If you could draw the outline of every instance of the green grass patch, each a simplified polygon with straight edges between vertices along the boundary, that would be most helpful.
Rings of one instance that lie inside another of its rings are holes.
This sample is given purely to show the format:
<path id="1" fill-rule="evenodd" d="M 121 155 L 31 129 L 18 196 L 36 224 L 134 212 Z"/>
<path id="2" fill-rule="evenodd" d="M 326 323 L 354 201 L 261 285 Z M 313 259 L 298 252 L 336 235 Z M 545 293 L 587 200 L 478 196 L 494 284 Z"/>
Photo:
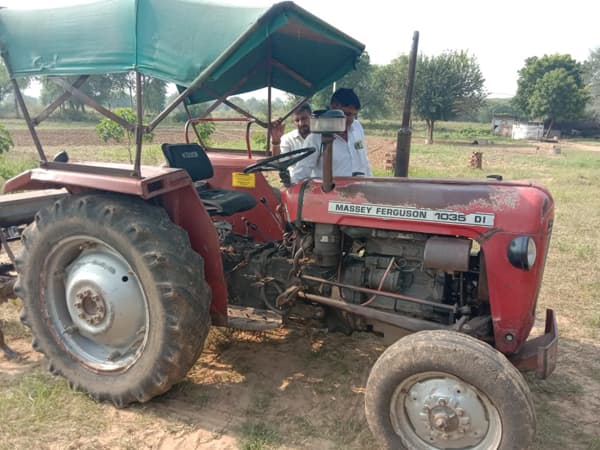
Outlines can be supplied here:
<path id="1" fill-rule="evenodd" d="M 274 448 L 282 441 L 281 437 L 276 429 L 269 425 L 261 422 L 248 422 L 241 426 L 241 436 L 239 440 L 239 445 L 242 450 L 265 450 Z"/>
<path id="2" fill-rule="evenodd" d="M 40 448 L 57 439 L 56 430 L 61 428 L 61 439 L 74 439 L 84 435 L 98 435 L 107 427 L 107 419 L 101 412 L 102 407 L 85 395 L 71 390 L 63 378 L 56 378 L 46 374 L 35 372 L 9 380 L 3 379 L 0 383 L 0 448 Z M 52 436 L 49 442 L 46 436 Z"/>

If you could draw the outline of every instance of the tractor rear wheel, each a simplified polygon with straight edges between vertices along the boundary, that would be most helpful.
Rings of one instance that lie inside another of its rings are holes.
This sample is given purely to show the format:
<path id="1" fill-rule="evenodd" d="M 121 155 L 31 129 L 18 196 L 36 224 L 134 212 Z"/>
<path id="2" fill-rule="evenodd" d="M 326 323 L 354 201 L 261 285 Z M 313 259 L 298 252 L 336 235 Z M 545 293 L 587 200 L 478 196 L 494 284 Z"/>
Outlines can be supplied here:
<path id="1" fill-rule="evenodd" d="M 35 220 L 24 233 L 22 250 L 17 259 L 18 279 L 14 290 L 23 301 L 22 321 L 32 329 L 34 348 L 47 356 L 51 372 L 65 376 L 73 387 L 87 392 L 97 400 L 108 400 L 121 407 L 135 401 L 144 402 L 166 391 L 184 376 L 200 355 L 209 327 L 210 291 L 205 281 L 202 258 L 192 250 L 186 232 L 172 223 L 164 210 L 134 198 L 109 194 L 91 194 L 65 197 L 37 214 Z"/>
<path id="2" fill-rule="evenodd" d="M 367 420 L 373 434 L 386 449 L 470 449 L 479 450 L 527 448 L 535 433 L 535 413 L 530 392 L 521 374 L 503 355 L 488 345 L 466 335 L 448 331 L 424 331 L 404 337 L 389 347 L 379 358 L 372 369 L 367 384 L 365 403 Z"/>

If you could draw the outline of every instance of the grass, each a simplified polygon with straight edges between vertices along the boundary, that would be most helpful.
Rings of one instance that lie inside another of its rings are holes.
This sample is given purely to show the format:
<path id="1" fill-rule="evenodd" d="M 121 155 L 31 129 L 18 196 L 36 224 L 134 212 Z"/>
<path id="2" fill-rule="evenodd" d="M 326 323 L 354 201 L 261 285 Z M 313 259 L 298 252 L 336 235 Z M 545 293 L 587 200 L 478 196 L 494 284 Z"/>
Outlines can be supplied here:
<path id="1" fill-rule="evenodd" d="M 241 428 L 240 449 L 245 450 L 265 450 L 273 448 L 282 441 L 281 437 L 277 431 L 269 425 L 264 423 L 251 421 L 252 422 L 245 423 Z"/>
<path id="2" fill-rule="evenodd" d="M 102 412 L 103 406 L 94 402 L 84 394 L 73 392 L 68 386 L 66 380 L 53 377 L 38 370 L 23 377 L 3 380 L 0 386 L 0 449 L 31 448 L 39 448 L 43 445 L 50 445 L 57 436 L 52 433 L 58 428 L 62 429 L 60 440 L 66 443 L 84 435 L 95 435 L 106 428 L 108 422 Z"/>

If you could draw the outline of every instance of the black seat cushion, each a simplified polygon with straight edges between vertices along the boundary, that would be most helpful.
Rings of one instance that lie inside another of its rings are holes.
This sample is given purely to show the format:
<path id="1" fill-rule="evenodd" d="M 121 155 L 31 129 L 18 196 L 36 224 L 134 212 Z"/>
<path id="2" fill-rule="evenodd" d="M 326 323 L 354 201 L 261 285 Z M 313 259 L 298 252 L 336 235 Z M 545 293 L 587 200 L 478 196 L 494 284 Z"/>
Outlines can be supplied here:
<path id="1" fill-rule="evenodd" d="M 214 177 L 214 171 L 209 158 L 204 149 L 196 143 L 184 144 L 162 144 L 162 150 L 164 155 L 168 162 L 170 167 L 183 169 L 187 171 L 191 178 L 201 199 L 210 215 L 230 216 L 236 213 L 251 209 L 256 206 L 257 202 L 253 196 L 247 193 L 234 190 L 218 189 L 211 189 L 206 181 L 201 181 Z"/>
<path id="2" fill-rule="evenodd" d="M 234 190 L 216 189 L 204 189 L 197 191 L 204 204 L 209 207 L 208 210 L 210 215 L 230 216 L 236 213 L 252 209 L 257 205 L 256 199 L 250 194 Z"/>

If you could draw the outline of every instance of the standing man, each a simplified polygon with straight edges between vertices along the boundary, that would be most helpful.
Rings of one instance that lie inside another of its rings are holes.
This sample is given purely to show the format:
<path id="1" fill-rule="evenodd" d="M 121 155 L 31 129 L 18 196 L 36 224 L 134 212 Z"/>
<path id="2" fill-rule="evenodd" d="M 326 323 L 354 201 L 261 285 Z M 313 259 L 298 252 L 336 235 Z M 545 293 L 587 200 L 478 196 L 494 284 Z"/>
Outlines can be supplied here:
<path id="1" fill-rule="evenodd" d="M 334 135 L 333 148 L 333 176 L 373 176 L 368 159 L 364 133 L 362 126 L 355 118 L 361 107 L 359 99 L 352 89 L 346 88 L 340 88 L 333 95 L 330 102 L 330 109 L 338 109 L 343 111 L 346 118 L 346 131 Z M 311 134 L 304 140 L 303 147 L 314 147 L 318 150 L 311 155 L 295 164 L 291 169 L 291 179 L 294 184 L 303 179 L 311 177 L 322 178 L 322 159 L 321 134 Z"/>
<path id="2" fill-rule="evenodd" d="M 271 132 L 271 141 L 273 149 L 273 155 L 276 155 L 305 147 L 304 142 L 306 138 L 310 133 L 310 128 L 311 106 L 307 103 L 302 103 L 292 114 L 292 116 L 296 129 L 286 134 L 283 134 L 285 127 L 283 123 L 276 123 Z"/>

